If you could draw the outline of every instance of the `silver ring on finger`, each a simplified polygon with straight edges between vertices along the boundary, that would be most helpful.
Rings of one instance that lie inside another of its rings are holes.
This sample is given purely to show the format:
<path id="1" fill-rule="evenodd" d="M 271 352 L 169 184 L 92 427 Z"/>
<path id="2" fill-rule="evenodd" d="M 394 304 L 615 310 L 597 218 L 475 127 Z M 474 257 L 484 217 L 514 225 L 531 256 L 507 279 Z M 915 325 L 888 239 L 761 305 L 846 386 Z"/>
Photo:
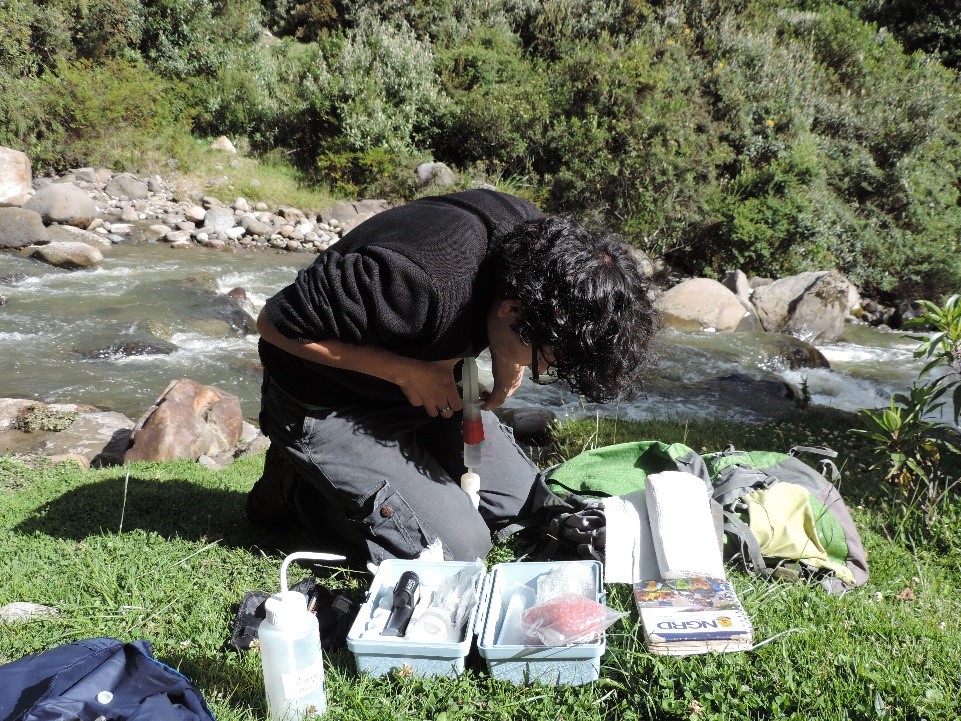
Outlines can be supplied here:
<path id="1" fill-rule="evenodd" d="M 451 408 L 449 405 L 439 409 L 440 414 L 445 414 L 451 412 Z"/>

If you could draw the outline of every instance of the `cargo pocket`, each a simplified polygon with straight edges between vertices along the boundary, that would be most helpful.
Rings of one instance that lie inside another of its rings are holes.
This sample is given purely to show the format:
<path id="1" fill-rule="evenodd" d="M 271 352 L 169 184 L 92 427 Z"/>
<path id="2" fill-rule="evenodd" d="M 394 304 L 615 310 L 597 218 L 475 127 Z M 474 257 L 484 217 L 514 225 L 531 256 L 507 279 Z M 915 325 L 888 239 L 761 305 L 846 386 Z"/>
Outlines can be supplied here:
<path id="1" fill-rule="evenodd" d="M 361 525 L 368 547 L 370 558 L 377 565 L 386 558 L 414 558 L 426 549 L 435 536 L 426 530 L 404 498 L 385 480 L 369 495 L 359 499 L 360 511 L 351 520 Z"/>

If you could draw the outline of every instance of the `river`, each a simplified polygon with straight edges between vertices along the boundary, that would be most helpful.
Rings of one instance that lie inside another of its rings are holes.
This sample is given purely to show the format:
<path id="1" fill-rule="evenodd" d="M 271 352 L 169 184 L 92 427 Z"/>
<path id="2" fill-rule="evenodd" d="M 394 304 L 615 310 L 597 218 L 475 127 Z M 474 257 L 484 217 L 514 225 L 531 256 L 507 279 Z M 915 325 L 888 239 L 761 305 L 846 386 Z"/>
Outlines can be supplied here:
<path id="1" fill-rule="evenodd" d="M 235 331 L 223 318 L 215 296 L 242 286 L 256 310 L 315 256 L 278 251 L 233 253 L 204 249 L 174 250 L 164 243 L 131 243 L 112 247 L 99 268 L 67 272 L 15 254 L 0 254 L 0 341 L 0 397 L 32 398 L 46 402 L 83 403 L 118 411 L 136 421 L 173 379 L 188 378 L 232 392 L 240 398 L 245 415 L 254 421 L 258 410 L 260 377 L 255 336 Z M 839 341 L 819 346 L 832 368 L 790 371 L 770 359 L 770 338 L 761 333 L 715 334 L 665 330 L 657 340 L 659 363 L 632 399 L 608 407 L 585 404 L 558 385 L 544 388 L 526 382 L 508 405 L 548 407 L 560 417 L 598 414 L 629 419 L 719 417 L 757 422 L 773 417 L 790 402 L 776 400 L 780 383 L 806 384 L 813 403 L 848 410 L 886 405 L 892 392 L 909 388 L 921 365 L 911 357 L 916 343 L 906 335 L 851 325 Z M 481 359 L 481 382 L 490 381 L 489 361 Z"/>

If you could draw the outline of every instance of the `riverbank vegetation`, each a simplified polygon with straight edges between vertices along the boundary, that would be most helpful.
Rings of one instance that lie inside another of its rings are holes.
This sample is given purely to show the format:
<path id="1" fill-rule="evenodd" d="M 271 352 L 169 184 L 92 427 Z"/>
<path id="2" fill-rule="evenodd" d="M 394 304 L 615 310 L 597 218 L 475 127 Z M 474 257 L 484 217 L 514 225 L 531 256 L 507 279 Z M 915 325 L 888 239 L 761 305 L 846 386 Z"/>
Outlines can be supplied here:
<path id="1" fill-rule="evenodd" d="M 396 675 L 377 680 L 356 676 L 348 650 L 327 654 L 327 689 L 331 719 L 500 719 L 728 719 L 957 719 L 961 711 L 956 691 L 961 660 L 961 509 L 955 497 L 945 501 L 937 537 L 923 536 L 918 514 L 905 510 L 901 493 L 868 467 L 866 439 L 848 432 L 853 419 L 837 413 L 809 411 L 789 420 L 771 424 L 581 421 L 565 424 L 558 430 L 556 452 L 562 458 L 592 446 L 643 438 L 685 443 L 703 453 L 731 443 L 741 448 L 785 449 L 793 445 L 825 443 L 839 451 L 842 490 L 870 554 L 871 583 L 841 596 L 829 596 L 816 586 L 759 580 L 732 570 L 731 577 L 755 625 L 759 648 L 747 653 L 674 658 L 647 655 L 634 612 L 610 629 L 599 681 L 581 688 L 517 687 L 490 679 L 482 670 L 469 670 L 462 679 L 423 680 Z M 221 472 L 190 463 L 144 464 L 96 470 L 82 470 L 69 463 L 42 467 L 25 458 L 0 457 L 0 605 L 26 599 L 56 608 L 59 615 L 8 626 L 0 636 L 0 663 L 65 642 L 102 635 L 150 639 L 159 658 L 181 670 L 196 683 L 219 721 L 248 721 L 266 714 L 258 656 L 225 650 L 236 606 L 248 590 L 275 590 L 282 553 L 303 548 L 298 538 L 264 535 L 248 527 L 244 514 L 245 494 L 260 474 L 263 457 L 244 458 Z M 363 572 L 320 567 L 318 574 L 328 585 L 360 596 L 371 578 Z M 608 588 L 610 605 L 631 612 L 633 602 L 625 585 Z M 512 555 L 502 546 L 491 554 L 498 562 Z"/>
<path id="2" fill-rule="evenodd" d="M 444 161 L 459 171 L 464 183 L 492 182 L 529 196 L 550 210 L 594 217 L 622 232 L 632 243 L 691 273 L 716 275 L 732 267 L 768 277 L 827 267 L 841 270 L 869 296 L 885 300 L 943 297 L 961 284 L 961 87 L 958 75 L 961 34 L 952 3 L 820 0 L 654 0 L 418 0 L 226 1 L 222 0 L 12 0 L 0 6 L 0 143 L 28 152 L 38 173 L 97 163 L 118 169 L 163 170 L 170 158 L 185 173 L 198 161 L 194 138 L 227 134 L 250 155 L 288 162 L 303 180 L 344 196 L 413 197 L 412 168 L 425 159 Z"/>

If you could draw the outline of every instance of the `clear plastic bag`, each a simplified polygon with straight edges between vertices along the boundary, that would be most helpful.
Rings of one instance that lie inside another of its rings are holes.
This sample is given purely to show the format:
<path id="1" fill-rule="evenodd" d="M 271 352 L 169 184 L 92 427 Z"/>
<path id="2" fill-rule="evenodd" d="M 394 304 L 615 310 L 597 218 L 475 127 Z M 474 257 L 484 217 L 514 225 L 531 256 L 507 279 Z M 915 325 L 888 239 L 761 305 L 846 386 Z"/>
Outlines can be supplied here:
<path id="1" fill-rule="evenodd" d="M 521 628 L 525 641 L 529 645 L 559 646 L 592 641 L 611 625 L 628 614 L 610 608 L 593 600 L 577 594 L 566 594 L 529 608 L 523 612 Z"/>

